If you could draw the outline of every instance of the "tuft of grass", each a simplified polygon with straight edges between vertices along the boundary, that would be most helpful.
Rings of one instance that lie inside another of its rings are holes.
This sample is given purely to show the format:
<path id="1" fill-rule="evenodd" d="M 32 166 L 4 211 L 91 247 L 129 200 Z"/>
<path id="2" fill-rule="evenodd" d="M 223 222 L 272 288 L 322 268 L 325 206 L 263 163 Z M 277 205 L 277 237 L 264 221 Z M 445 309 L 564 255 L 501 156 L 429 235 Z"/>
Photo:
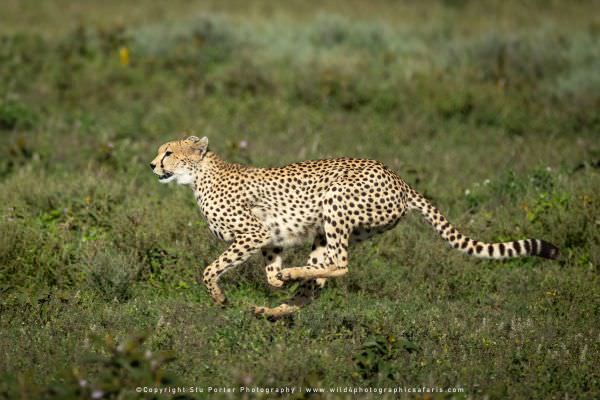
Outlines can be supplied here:
<path id="1" fill-rule="evenodd" d="M 101 252 L 95 255 L 89 262 L 87 274 L 87 286 L 101 296 L 104 300 L 126 301 L 132 297 L 132 286 L 137 273 L 135 259 L 132 257 L 127 257 L 121 254 L 115 257 L 114 252 Z"/>
<path id="2" fill-rule="evenodd" d="M 36 121 L 36 113 L 23 104 L 13 101 L 4 101 L 0 103 L 0 130 L 29 129 L 33 127 Z"/>

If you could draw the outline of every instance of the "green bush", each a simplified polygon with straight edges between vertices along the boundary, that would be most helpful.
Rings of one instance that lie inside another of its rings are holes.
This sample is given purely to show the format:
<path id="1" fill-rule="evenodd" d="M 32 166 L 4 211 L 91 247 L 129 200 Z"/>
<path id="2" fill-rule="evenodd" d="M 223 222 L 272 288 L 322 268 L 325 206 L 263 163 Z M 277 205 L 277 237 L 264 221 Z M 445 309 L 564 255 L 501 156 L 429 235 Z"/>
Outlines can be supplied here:
<path id="1" fill-rule="evenodd" d="M 99 254 L 95 254 L 89 262 L 87 274 L 87 284 L 89 288 L 96 292 L 105 300 L 126 301 L 131 297 L 134 280 L 139 272 L 140 267 L 136 265 L 136 261 L 134 257 L 118 254 L 115 256 L 114 252 L 100 252 Z"/>
<path id="2" fill-rule="evenodd" d="M 37 117 L 35 113 L 23 104 L 13 101 L 0 101 L 0 130 L 29 129 L 33 127 L 36 121 Z"/>

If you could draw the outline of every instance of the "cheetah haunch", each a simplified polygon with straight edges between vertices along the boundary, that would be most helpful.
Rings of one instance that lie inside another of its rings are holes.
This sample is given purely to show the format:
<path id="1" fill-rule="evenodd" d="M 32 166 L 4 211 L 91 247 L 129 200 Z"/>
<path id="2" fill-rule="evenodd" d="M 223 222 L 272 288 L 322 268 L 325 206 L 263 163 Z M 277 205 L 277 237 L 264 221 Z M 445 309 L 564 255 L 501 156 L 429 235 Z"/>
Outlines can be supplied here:
<path id="1" fill-rule="evenodd" d="M 378 161 L 347 158 L 307 161 L 278 168 L 254 168 L 226 162 L 208 150 L 208 139 L 191 136 L 184 140 L 169 142 L 161 146 L 150 166 L 161 182 L 175 182 L 192 187 L 197 202 L 210 230 L 216 237 L 231 243 L 227 250 L 205 269 L 201 278 L 216 303 L 224 304 L 226 299 L 218 285 L 219 278 L 223 273 L 247 260 L 253 254 L 261 250 L 266 262 L 266 272 L 269 284 L 280 288 L 285 282 L 298 280 L 302 281 L 297 293 L 287 302 L 274 308 L 256 307 L 255 313 L 276 317 L 294 312 L 313 298 L 323 286 L 327 278 L 343 276 L 348 272 L 348 243 L 360 241 L 394 227 L 407 210 L 418 210 L 450 246 L 470 255 L 486 258 L 501 259 L 525 256 L 538 256 L 551 259 L 558 258 L 558 248 L 543 240 L 527 239 L 501 243 L 486 243 L 469 238 L 455 229 L 428 200 L 411 188 L 394 172 Z M 282 249 L 305 242 L 309 238 L 314 238 L 312 251 L 305 266 L 282 268 Z"/>

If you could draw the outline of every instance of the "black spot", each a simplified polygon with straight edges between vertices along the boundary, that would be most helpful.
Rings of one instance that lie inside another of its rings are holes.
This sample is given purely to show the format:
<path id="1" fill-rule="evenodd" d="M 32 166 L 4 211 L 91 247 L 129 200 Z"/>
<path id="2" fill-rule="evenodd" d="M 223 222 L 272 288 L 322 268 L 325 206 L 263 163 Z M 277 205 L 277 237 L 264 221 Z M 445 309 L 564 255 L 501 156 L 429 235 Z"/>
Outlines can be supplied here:
<path id="1" fill-rule="evenodd" d="M 500 255 L 503 256 L 504 256 L 505 252 L 505 245 L 502 243 L 500 243 L 499 246 Z"/>
<path id="2" fill-rule="evenodd" d="M 488 254 L 490 257 L 493 256 L 494 246 L 491 244 L 489 244 L 488 247 Z"/>
<path id="3" fill-rule="evenodd" d="M 481 245 L 477 245 L 476 247 L 476 251 L 477 253 L 481 253 L 483 249 L 483 246 Z"/>

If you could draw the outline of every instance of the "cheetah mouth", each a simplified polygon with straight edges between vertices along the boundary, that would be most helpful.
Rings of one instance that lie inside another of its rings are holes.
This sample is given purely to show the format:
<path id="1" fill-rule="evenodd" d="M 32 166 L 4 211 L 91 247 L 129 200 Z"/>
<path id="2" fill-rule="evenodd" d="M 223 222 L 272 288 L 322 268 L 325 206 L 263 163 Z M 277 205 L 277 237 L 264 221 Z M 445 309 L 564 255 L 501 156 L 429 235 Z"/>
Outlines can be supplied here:
<path id="1" fill-rule="evenodd" d="M 159 181 L 162 181 L 167 180 L 173 176 L 173 173 L 171 172 L 165 172 L 164 174 L 159 176 Z"/>

